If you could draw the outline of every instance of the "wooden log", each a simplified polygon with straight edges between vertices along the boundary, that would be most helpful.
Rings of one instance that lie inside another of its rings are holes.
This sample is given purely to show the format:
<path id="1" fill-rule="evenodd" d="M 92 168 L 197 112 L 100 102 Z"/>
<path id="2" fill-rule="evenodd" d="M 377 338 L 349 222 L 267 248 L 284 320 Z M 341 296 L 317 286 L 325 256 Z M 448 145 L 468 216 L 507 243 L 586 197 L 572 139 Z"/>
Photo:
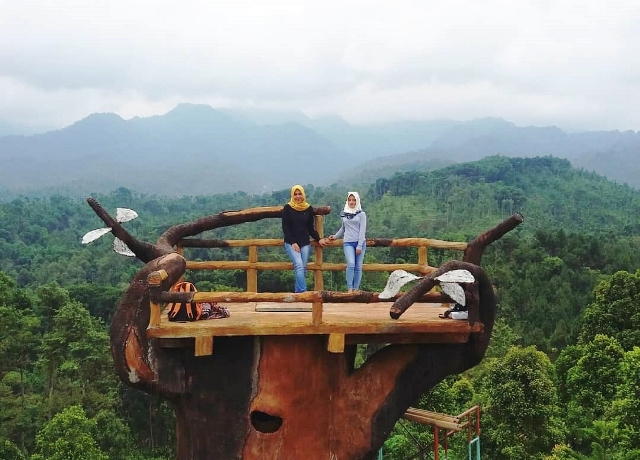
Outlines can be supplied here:
<path id="1" fill-rule="evenodd" d="M 250 269 L 261 270 L 292 270 L 293 266 L 291 262 L 261 262 L 239 261 L 187 261 L 187 269 L 196 270 L 246 270 Z M 371 272 L 391 272 L 397 270 L 403 270 L 411 272 L 417 272 L 423 275 L 431 273 L 436 270 L 436 267 L 423 266 L 419 264 L 363 264 L 362 271 Z M 307 270 L 336 271 L 343 271 L 347 268 L 345 263 L 323 263 L 320 265 L 314 262 L 310 262 L 307 266 Z"/>
<path id="2" fill-rule="evenodd" d="M 193 293 L 192 301 L 199 302 L 280 302 L 284 303 L 303 302 L 314 302 L 317 298 L 317 292 L 313 291 L 309 291 L 301 293 L 278 293 L 228 292 L 199 292 Z M 171 298 L 182 293 L 171 293 L 167 292 L 162 294 L 162 299 L 166 302 L 172 302 Z"/>
<path id="3" fill-rule="evenodd" d="M 172 292 L 166 291 L 158 294 L 158 303 L 189 302 L 193 301 L 198 302 L 263 302 L 296 303 L 304 302 L 311 303 L 318 299 L 323 302 L 340 303 L 362 302 L 369 303 L 390 302 L 403 296 L 402 292 L 390 299 L 379 299 L 379 293 L 360 291 L 354 293 L 330 291 L 309 291 L 302 293 L 281 292 L 277 293 L 255 292 L 216 292 L 200 291 L 195 293 L 191 292 Z M 451 301 L 447 296 L 441 293 L 434 292 L 423 295 L 418 301 L 429 303 L 446 303 Z"/>
<path id="4" fill-rule="evenodd" d="M 366 238 L 367 247 L 428 247 L 440 249 L 464 251 L 469 244 L 465 242 L 454 242 L 435 239 L 423 238 L 400 238 L 396 239 L 376 238 Z M 268 239 L 252 238 L 240 240 L 203 239 L 186 238 L 177 243 L 179 247 L 190 248 L 221 248 L 257 246 L 262 247 L 278 247 L 284 244 L 282 239 Z M 343 239 L 337 239 L 328 243 L 326 247 L 342 248 L 343 243 Z M 310 243 L 315 246 L 318 243 L 314 242 Z"/>

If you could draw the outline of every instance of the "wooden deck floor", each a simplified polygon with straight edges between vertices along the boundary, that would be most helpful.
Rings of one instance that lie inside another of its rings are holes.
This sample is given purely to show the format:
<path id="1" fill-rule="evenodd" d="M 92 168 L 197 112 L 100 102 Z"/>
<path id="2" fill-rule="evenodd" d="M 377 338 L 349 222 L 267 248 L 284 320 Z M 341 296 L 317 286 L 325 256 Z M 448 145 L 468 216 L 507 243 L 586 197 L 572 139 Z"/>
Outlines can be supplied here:
<path id="1" fill-rule="evenodd" d="M 244 303 L 224 303 L 231 313 L 230 318 L 204 320 L 180 323 L 168 321 L 166 313 L 162 314 L 160 325 L 147 328 L 147 337 L 158 339 L 176 339 L 233 336 L 256 336 L 304 334 L 342 336 L 342 343 L 460 343 L 468 341 L 470 334 L 483 331 L 483 324 L 471 325 L 466 321 L 439 318 L 438 314 L 444 312 L 450 305 L 427 303 L 417 303 L 412 306 L 397 320 L 391 319 L 388 313 L 392 303 L 325 303 L 323 307 L 322 322 L 316 326 L 312 322 L 312 313 L 308 311 L 256 311 L 256 309 L 277 307 L 279 305 L 286 309 L 309 308 L 310 304 L 275 304 L 271 302 L 248 302 Z"/>

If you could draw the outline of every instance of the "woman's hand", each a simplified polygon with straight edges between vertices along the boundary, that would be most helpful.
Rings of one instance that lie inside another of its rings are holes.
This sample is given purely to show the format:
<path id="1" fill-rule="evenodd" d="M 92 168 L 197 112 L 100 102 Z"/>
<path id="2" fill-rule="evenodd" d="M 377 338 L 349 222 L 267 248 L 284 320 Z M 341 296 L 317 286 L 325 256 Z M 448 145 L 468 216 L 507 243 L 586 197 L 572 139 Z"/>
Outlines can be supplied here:
<path id="1" fill-rule="evenodd" d="M 362 249 L 358 249 L 356 248 L 355 252 L 356 254 L 360 254 L 362 253 Z"/>
<path id="2" fill-rule="evenodd" d="M 321 238 L 318 243 L 321 245 L 319 246 L 325 247 L 328 243 L 327 238 Z"/>
<path id="3" fill-rule="evenodd" d="M 298 244 L 296 243 L 294 243 L 290 246 L 292 247 L 294 251 L 299 253 L 300 252 L 300 248 Z"/>
<path id="4" fill-rule="evenodd" d="M 333 241 L 335 239 L 334 235 L 331 235 L 328 237 L 329 241 Z"/>

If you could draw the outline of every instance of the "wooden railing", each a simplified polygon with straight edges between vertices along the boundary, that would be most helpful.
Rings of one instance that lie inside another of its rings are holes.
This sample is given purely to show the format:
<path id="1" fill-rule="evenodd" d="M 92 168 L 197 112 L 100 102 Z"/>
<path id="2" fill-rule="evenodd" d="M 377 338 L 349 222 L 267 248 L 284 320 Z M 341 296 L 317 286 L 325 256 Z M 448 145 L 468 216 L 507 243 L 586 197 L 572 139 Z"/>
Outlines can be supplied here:
<path id="1" fill-rule="evenodd" d="M 283 239 L 248 239 L 244 240 L 184 239 L 178 244 L 178 252 L 184 255 L 183 248 L 229 248 L 248 247 L 248 260 L 244 261 L 213 260 L 209 261 L 187 261 L 187 269 L 196 270 L 245 270 L 247 278 L 247 293 L 253 293 L 258 292 L 258 270 L 293 270 L 292 262 L 259 261 L 258 254 L 258 249 L 262 247 L 283 247 Z M 375 238 L 367 238 L 367 248 L 376 247 L 416 247 L 418 251 L 418 260 L 414 263 L 387 264 L 377 263 L 363 264 L 363 271 L 384 271 L 389 272 L 400 269 L 425 275 L 430 273 L 437 268 L 428 264 L 428 248 L 463 251 L 467 248 L 467 243 L 424 238 L 401 238 L 397 239 Z M 328 247 L 342 247 L 342 240 L 333 240 L 324 248 L 313 241 L 315 255 L 314 260 L 308 263 L 307 270 L 313 271 L 314 291 L 324 290 L 323 271 L 343 271 L 347 268 L 345 263 L 329 263 L 323 261 L 324 250 Z M 321 237 L 323 236 L 323 224 L 321 216 L 316 216 L 316 228 Z"/>
<path id="2" fill-rule="evenodd" d="M 342 247 L 342 240 L 333 240 L 325 248 L 314 242 L 315 259 L 306 268 L 314 272 L 314 283 L 313 290 L 301 293 L 281 292 L 258 292 L 258 271 L 263 270 L 293 270 L 293 264 L 288 261 L 260 261 L 258 255 L 259 248 L 283 247 L 283 239 L 251 239 L 241 240 L 195 239 L 189 238 L 179 241 L 177 251 L 184 256 L 184 248 L 248 248 L 248 260 L 216 260 L 200 261 L 186 260 L 186 270 L 245 270 L 247 279 L 247 290 L 243 292 L 215 292 L 177 293 L 162 290 L 161 285 L 168 275 L 162 270 L 150 274 L 149 281 L 151 311 L 149 328 L 160 328 L 162 304 L 177 302 L 266 303 L 274 303 L 273 307 L 256 306 L 256 311 L 300 311 L 299 303 L 310 304 L 310 308 L 304 307 L 303 311 L 311 311 L 311 316 L 309 324 L 295 324 L 296 333 L 316 334 L 323 323 L 323 304 L 347 303 L 366 304 L 390 301 L 392 299 L 379 299 L 379 293 L 363 291 L 352 293 L 324 290 L 323 271 L 344 271 L 347 264 L 323 262 L 323 257 L 325 249 Z M 437 269 L 429 264 L 428 248 L 459 251 L 467 250 L 467 243 L 423 238 L 403 238 L 397 239 L 367 238 L 367 247 L 417 247 L 418 257 L 417 263 L 364 263 L 363 272 L 381 271 L 388 272 L 400 269 L 425 275 Z M 389 334 L 388 326 L 378 320 L 363 325 L 360 315 L 353 324 L 342 325 L 350 331 L 328 331 L 327 350 L 336 353 L 343 353 L 348 334 L 355 334 L 360 342 L 373 334 Z M 436 339 L 455 342 L 468 339 L 469 334 L 482 331 L 482 325 L 478 323 L 477 306 L 469 306 L 469 323 L 466 328 L 455 325 L 452 330 L 429 329 Z M 205 323 L 195 336 L 195 352 L 198 356 L 212 354 L 213 336 L 221 331 L 208 330 L 219 323 Z M 425 332 L 424 323 L 420 320 L 403 322 L 401 332 L 396 331 L 404 341 L 420 341 Z M 447 304 L 452 300 L 442 292 L 431 291 L 421 297 L 420 302 Z M 316 215 L 316 227 L 321 237 L 323 233 L 322 221 Z M 264 324 L 260 323 L 258 330 L 264 333 Z M 278 331 L 286 330 L 278 321 Z M 399 299 L 402 293 L 393 297 Z M 168 334 L 178 334 L 172 330 Z"/>
<path id="3" fill-rule="evenodd" d="M 225 260 L 193 261 L 187 259 L 186 270 L 245 270 L 247 279 L 247 290 L 243 292 L 216 292 L 176 293 L 160 290 L 160 285 L 166 274 L 155 272 L 150 276 L 149 285 L 152 293 L 150 327 L 160 325 L 161 304 L 172 302 L 194 301 L 199 302 L 269 302 L 283 304 L 306 303 L 311 304 L 309 309 L 312 313 L 312 325 L 322 324 L 323 303 L 359 302 L 364 303 L 387 302 L 391 299 L 379 299 L 378 293 L 361 291 L 354 293 L 328 291 L 324 290 L 323 271 L 345 271 L 346 263 L 329 263 L 323 261 L 323 254 L 327 247 L 332 248 L 342 247 L 342 240 L 334 240 L 324 247 L 314 242 L 315 259 L 307 264 L 307 269 L 314 272 L 313 290 L 304 293 L 278 292 L 258 292 L 258 271 L 263 270 L 293 270 L 292 262 L 259 261 L 257 249 L 269 247 L 283 247 L 283 239 L 256 239 L 236 240 L 202 239 L 187 238 L 179 242 L 177 250 L 184 257 L 184 248 L 229 248 L 248 247 L 248 260 L 233 261 Z M 363 264 L 363 271 L 382 271 L 389 272 L 400 269 L 426 275 L 437 269 L 428 262 L 428 248 L 463 251 L 467 248 L 467 243 L 424 238 L 401 238 L 397 239 L 375 238 L 367 238 L 367 247 L 416 247 L 418 251 L 418 260 L 414 263 L 368 263 Z M 431 303 L 447 303 L 451 300 L 441 292 L 429 292 L 422 297 L 421 301 Z M 321 237 L 323 236 L 323 224 L 321 216 L 316 215 L 316 228 Z M 470 308 L 469 319 L 477 320 L 477 312 L 475 308 Z"/>

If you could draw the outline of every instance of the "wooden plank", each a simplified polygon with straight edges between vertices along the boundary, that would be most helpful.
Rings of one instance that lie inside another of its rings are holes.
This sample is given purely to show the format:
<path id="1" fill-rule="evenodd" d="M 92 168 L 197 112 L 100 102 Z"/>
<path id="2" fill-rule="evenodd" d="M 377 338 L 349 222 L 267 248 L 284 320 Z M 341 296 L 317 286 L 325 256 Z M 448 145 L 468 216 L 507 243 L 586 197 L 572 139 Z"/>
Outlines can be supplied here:
<path id="1" fill-rule="evenodd" d="M 196 336 L 195 339 L 195 356 L 205 356 L 212 355 L 213 351 L 213 336 Z"/>
<path id="2" fill-rule="evenodd" d="M 459 423 L 457 417 L 444 414 L 421 410 L 414 408 L 409 408 L 402 416 L 402 418 L 416 422 L 431 425 L 439 428 L 456 431 L 460 431 L 463 429 L 463 425 Z"/>
<path id="3" fill-rule="evenodd" d="M 434 419 L 446 420 L 452 423 L 461 423 L 461 417 L 458 415 L 451 415 L 412 407 L 409 407 L 406 412 L 427 417 Z"/>
<path id="4" fill-rule="evenodd" d="M 329 334 L 327 350 L 333 353 L 343 353 L 345 344 L 345 334 L 340 334 L 333 333 Z"/>
<path id="5" fill-rule="evenodd" d="M 312 312 L 312 303 L 299 302 L 288 304 L 289 303 L 281 304 L 283 303 L 265 302 L 256 302 L 255 312 Z"/>
<path id="6" fill-rule="evenodd" d="M 147 333 L 148 338 L 180 338 L 206 336 L 280 335 L 344 333 L 347 341 L 351 340 L 350 335 L 358 335 L 368 340 L 367 334 L 374 336 L 378 335 L 388 343 L 393 343 L 394 336 L 401 343 L 428 343 L 428 337 L 433 337 L 437 343 L 448 343 L 467 342 L 470 334 L 483 331 L 481 323 L 471 327 L 468 322 L 437 318 L 439 314 L 446 310 L 441 304 L 414 304 L 397 320 L 390 319 L 389 310 L 392 303 L 323 303 L 322 323 L 314 326 L 310 312 L 256 312 L 256 302 L 225 303 L 221 302 L 231 313 L 230 317 L 222 319 L 213 319 L 184 323 L 169 322 L 163 313 L 160 326 L 149 326 Z"/>

